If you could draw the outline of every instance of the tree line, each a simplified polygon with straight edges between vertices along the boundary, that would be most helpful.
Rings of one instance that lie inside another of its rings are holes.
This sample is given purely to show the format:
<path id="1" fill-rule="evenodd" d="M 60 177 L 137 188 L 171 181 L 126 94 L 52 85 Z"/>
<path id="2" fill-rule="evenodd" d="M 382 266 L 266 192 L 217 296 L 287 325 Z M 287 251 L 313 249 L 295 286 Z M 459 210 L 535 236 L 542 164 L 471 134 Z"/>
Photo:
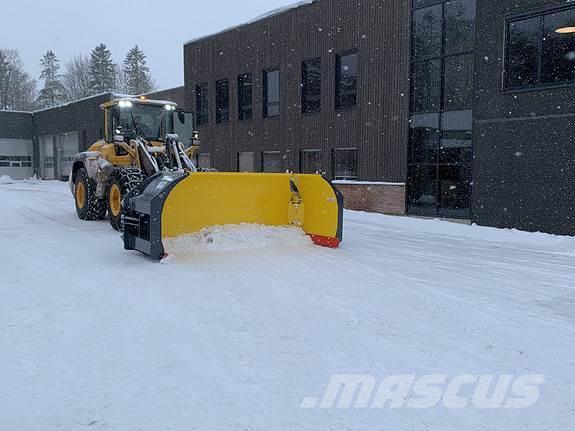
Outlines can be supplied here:
<path id="1" fill-rule="evenodd" d="M 39 79 L 43 82 L 40 90 L 38 82 L 26 73 L 18 50 L 0 48 L 0 110 L 18 110 L 27 111 L 52 107 L 64 103 L 107 92 L 116 92 L 137 95 L 152 92 L 157 88 L 151 76 L 144 52 L 137 45 L 130 49 L 121 64 L 117 64 L 113 61 L 112 54 L 105 44 L 101 44 L 94 48 L 89 56 L 83 55 L 75 56 L 67 62 L 62 70 L 59 60 L 53 50 L 48 50 L 40 62 L 42 69 Z"/>

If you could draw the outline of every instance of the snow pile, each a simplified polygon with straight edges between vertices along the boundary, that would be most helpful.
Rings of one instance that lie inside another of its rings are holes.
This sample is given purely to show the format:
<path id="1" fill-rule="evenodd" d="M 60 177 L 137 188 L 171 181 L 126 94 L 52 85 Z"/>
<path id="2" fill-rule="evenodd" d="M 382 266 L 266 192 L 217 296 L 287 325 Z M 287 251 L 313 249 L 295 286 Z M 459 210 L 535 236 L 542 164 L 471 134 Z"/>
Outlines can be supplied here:
<path id="1" fill-rule="evenodd" d="M 199 232 L 170 239 L 163 240 L 168 254 L 186 254 L 208 252 L 221 252 L 278 247 L 298 247 L 311 245 L 312 241 L 300 228 L 287 226 L 269 226 L 254 224 L 242 224 L 238 225 L 222 225 L 205 228 Z"/>
<path id="2" fill-rule="evenodd" d="M 5 184 L 27 183 L 30 184 L 41 182 L 42 180 L 34 176 L 30 178 L 24 179 L 14 179 L 7 175 L 3 175 L 1 176 L 0 177 L 0 185 Z"/>
<path id="3" fill-rule="evenodd" d="M 10 184 L 14 183 L 14 181 L 11 177 L 6 175 L 2 175 L 1 177 L 0 175 L 0 184 Z"/>

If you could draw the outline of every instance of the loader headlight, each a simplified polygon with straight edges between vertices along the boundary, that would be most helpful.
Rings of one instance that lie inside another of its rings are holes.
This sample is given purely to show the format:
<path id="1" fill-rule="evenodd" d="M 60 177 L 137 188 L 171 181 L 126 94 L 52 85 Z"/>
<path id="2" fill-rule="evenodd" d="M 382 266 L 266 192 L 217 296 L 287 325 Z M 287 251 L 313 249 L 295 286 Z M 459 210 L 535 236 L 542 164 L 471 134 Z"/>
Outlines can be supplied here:
<path id="1" fill-rule="evenodd" d="M 164 107 L 166 110 L 171 111 L 175 111 L 176 109 L 176 107 L 172 105 L 168 104 L 167 103 Z"/>
<path id="2" fill-rule="evenodd" d="M 133 103 L 130 101 L 125 100 L 121 100 L 119 103 L 120 108 L 129 108 L 133 106 Z"/>

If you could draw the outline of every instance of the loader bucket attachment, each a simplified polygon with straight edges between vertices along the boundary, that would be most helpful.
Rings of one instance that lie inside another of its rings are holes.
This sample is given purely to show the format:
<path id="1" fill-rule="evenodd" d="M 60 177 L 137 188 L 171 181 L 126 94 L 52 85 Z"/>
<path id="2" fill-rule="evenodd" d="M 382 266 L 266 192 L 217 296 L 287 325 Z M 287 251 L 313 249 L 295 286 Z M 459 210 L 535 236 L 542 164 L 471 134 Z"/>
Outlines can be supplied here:
<path id="1" fill-rule="evenodd" d="M 249 223 L 273 226 L 299 226 L 318 245 L 337 248 L 342 240 L 343 199 L 340 193 L 321 175 L 228 173 L 208 172 L 186 173 L 174 172 L 155 175 L 136 187 L 124 200 L 124 245 L 126 250 L 137 250 L 158 260 L 166 256 L 162 240 L 194 233 L 211 226 Z"/>

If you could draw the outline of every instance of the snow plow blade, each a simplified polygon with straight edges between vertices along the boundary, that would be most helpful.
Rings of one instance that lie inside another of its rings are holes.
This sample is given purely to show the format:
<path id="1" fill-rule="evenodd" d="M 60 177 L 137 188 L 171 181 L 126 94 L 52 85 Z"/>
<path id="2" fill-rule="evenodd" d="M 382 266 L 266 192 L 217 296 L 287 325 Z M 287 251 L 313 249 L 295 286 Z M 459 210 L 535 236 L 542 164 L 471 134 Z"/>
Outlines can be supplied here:
<path id="1" fill-rule="evenodd" d="M 126 250 L 136 250 L 159 260 L 166 255 L 162 240 L 195 233 L 212 226 L 249 223 L 273 226 L 300 226 L 317 245 L 337 248 L 342 240 L 343 196 L 321 175 L 199 172 L 195 173 L 163 173 L 153 176 L 136 187 L 124 200 L 124 246 Z"/>

